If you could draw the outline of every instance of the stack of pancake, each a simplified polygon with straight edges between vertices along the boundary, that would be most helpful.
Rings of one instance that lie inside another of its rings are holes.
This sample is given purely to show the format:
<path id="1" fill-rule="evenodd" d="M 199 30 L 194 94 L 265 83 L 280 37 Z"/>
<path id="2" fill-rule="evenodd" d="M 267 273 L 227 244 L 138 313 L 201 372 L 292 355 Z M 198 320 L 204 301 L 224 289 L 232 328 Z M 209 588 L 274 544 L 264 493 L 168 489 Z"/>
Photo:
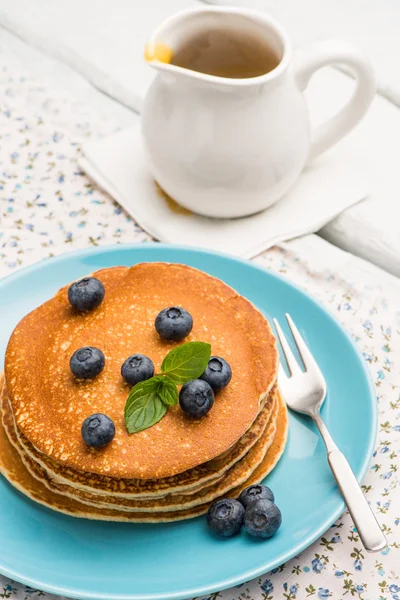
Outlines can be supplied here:
<path id="1" fill-rule="evenodd" d="M 275 339 L 265 318 L 251 303 L 221 281 L 193 268 L 181 265 L 161 263 L 143 263 L 130 268 L 114 267 L 93 273 L 105 285 L 106 294 L 102 304 L 91 313 L 79 313 L 70 306 L 67 296 L 68 287 L 61 289 L 56 296 L 25 317 L 18 325 L 10 338 L 5 361 L 5 378 L 1 382 L 0 470 L 14 486 L 33 499 L 56 510 L 80 517 L 117 521 L 158 522 L 185 519 L 205 513 L 213 500 L 223 496 L 237 497 L 246 486 L 261 481 L 277 463 L 284 449 L 287 433 L 287 414 L 276 385 L 278 356 Z M 231 366 L 233 375 L 230 384 L 216 395 L 214 406 L 202 419 L 189 418 L 178 406 L 169 408 L 164 419 L 140 433 L 128 434 L 124 421 L 124 408 L 130 389 L 120 376 L 121 365 L 128 356 L 141 352 L 152 359 L 158 373 L 163 357 L 178 344 L 161 340 L 154 329 L 154 318 L 164 307 L 181 305 L 192 314 L 194 329 L 184 341 L 202 341 L 211 343 L 213 355 L 224 357 Z M 81 438 L 81 424 L 86 417 L 99 411 L 113 418 L 116 428 L 115 439 L 103 449 L 88 448 Z M 93 380 L 76 380 L 70 371 L 69 360 L 75 349 L 91 345 L 103 350 L 106 362 L 103 372 Z"/>

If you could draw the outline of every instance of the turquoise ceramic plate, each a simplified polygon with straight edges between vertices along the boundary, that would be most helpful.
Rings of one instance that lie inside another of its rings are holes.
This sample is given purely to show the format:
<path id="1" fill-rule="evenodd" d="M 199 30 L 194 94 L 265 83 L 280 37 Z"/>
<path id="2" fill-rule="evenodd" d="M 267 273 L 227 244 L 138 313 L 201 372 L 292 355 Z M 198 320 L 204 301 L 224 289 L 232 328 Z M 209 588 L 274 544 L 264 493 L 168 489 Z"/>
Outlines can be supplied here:
<path id="1" fill-rule="evenodd" d="M 208 531 L 204 517 L 173 524 L 145 525 L 95 522 L 68 517 L 39 506 L 16 491 L 1 477 L 0 484 L 0 572 L 30 586 L 61 595 L 98 600 L 184 598 L 203 595 L 241 583 L 276 567 L 300 552 L 326 531 L 345 508 L 327 464 L 323 442 L 308 419 L 291 414 L 289 439 L 283 458 L 268 479 L 283 514 L 283 524 L 277 535 L 269 541 L 258 542 L 243 534 L 226 541 L 215 539 Z M 336 441 L 348 458 L 358 478 L 363 477 L 372 453 L 376 429 L 376 410 L 374 392 L 365 366 L 354 344 L 330 313 L 286 280 L 249 263 L 225 256 L 188 248 L 157 244 L 144 244 L 101 248 L 63 255 L 18 272 L 0 282 L 0 351 L 2 356 L 13 328 L 26 313 L 50 297 L 64 284 L 97 269 L 117 265 L 130 265 L 144 261 L 164 261 L 182 263 L 199 268 L 223 280 L 252 301 L 270 319 L 273 315 L 284 322 L 284 311 L 290 312 L 314 354 L 327 380 L 329 395 L 323 409 L 324 417 Z"/>

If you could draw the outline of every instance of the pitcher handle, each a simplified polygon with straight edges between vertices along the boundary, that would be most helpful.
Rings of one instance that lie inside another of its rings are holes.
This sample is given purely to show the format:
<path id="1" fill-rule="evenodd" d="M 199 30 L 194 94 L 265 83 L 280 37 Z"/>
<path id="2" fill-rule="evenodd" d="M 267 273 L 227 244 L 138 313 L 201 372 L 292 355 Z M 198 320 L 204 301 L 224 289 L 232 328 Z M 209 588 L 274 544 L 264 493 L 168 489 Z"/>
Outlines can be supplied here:
<path id="1" fill-rule="evenodd" d="M 341 41 L 324 41 L 314 43 L 298 53 L 295 63 L 295 76 L 298 85 L 303 92 L 307 86 L 312 75 L 320 68 L 331 65 L 345 65 L 354 74 L 356 81 L 356 87 L 349 101 L 337 114 L 316 128 L 312 135 L 309 160 L 314 158 L 334 145 L 354 127 L 366 113 L 373 99 L 376 89 L 376 80 L 372 65 L 366 56 L 359 50 L 349 43 Z"/>

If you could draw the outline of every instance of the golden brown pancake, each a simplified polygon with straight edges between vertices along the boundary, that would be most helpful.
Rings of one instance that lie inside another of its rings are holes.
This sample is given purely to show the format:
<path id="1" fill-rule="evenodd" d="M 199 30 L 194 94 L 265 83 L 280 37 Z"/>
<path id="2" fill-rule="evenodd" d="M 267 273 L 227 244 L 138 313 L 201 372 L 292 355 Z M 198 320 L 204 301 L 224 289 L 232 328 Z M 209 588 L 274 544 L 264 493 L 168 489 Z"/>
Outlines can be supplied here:
<path id="1" fill-rule="evenodd" d="M 216 498 L 226 494 L 231 490 L 246 480 L 262 461 L 269 447 L 272 443 L 276 430 L 276 420 L 279 409 L 278 401 L 275 406 L 274 413 L 270 426 L 261 438 L 248 454 L 228 471 L 221 482 L 208 486 L 202 490 L 186 495 L 172 494 L 153 500 L 128 500 L 109 497 L 103 497 L 76 490 L 71 486 L 55 483 L 42 468 L 25 453 L 22 447 L 16 445 L 19 452 L 27 469 L 50 489 L 68 496 L 91 506 L 110 509 L 121 510 L 128 512 L 166 512 L 183 510 L 211 502 Z M 13 428 L 12 421 L 7 414 L 3 415 L 3 425 L 11 440 L 15 440 L 15 432 L 9 430 Z"/>
<path id="2" fill-rule="evenodd" d="M 15 487 L 30 498 L 41 504 L 60 512 L 82 518 L 112 521 L 143 522 L 163 522 L 187 519 L 203 514 L 207 511 L 209 504 L 202 505 L 188 510 L 164 513 L 129 513 L 121 511 L 104 509 L 86 505 L 80 502 L 50 490 L 27 470 L 19 454 L 8 438 L 3 427 L 0 422 L 0 471 L 10 482 Z M 282 454 L 286 443 L 288 425 L 286 408 L 280 396 L 280 408 L 277 420 L 277 430 L 272 444 L 263 460 L 246 482 L 229 492 L 228 496 L 237 497 L 246 486 L 260 481 L 274 468 Z M 17 444 L 16 436 L 13 441 Z"/>
<path id="3" fill-rule="evenodd" d="M 154 499 L 135 500 L 115 497 L 106 497 L 77 490 L 72 486 L 55 482 L 41 466 L 25 453 L 24 448 L 18 444 L 18 439 L 15 433 L 14 422 L 8 405 L 3 402 L 2 411 L 3 425 L 12 443 L 15 438 L 17 441 L 16 446 L 27 469 L 50 489 L 64 494 L 92 506 L 118 509 L 131 512 L 165 512 L 190 508 L 209 502 L 225 494 L 245 481 L 262 461 L 275 436 L 276 428 L 276 422 L 280 406 L 277 391 L 273 397 L 274 406 L 269 423 L 261 437 L 253 447 L 245 456 L 226 472 L 223 478 L 220 482 L 206 486 L 197 492 L 184 495 L 177 493 Z"/>
<path id="4" fill-rule="evenodd" d="M 206 485 L 221 480 L 225 472 L 244 456 L 253 447 L 264 431 L 270 419 L 276 393 L 276 388 L 274 387 L 260 413 L 252 425 L 234 446 L 222 456 L 181 474 L 158 480 L 142 480 L 115 479 L 95 474 L 89 474 L 60 465 L 37 450 L 16 427 L 16 433 L 19 443 L 29 457 L 39 464 L 55 482 L 70 485 L 85 492 L 124 499 L 133 498 L 140 500 L 164 496 L 168 493 L 190 494 L 202 488 Z M 2 395 L 3 412 L 7 412 L 9 404 L 8 396 L 4 385 Z"/>
<path id="5" fill-rule="evenodd" d="M 187 266 L 162 263 L 145 263 L 130 268 L 119 267 L 102 270 L 93 274 L 104 283 L 107 296 L 98 308 L 87 314 L 78 313 L 68 303 L 66 286 L 53 298 L 26 316 L 13 331 L 7 350 L 5 364 L 7 388 L 17 427 L 37 450 L 65 466 L 79 471 L 117 478 L 140 479 L 156 479 L 170 477 L 214 459 L 231 448 L 252 425 L 276 379 L 278 357 L 275 339 L 265 318 L 252 304 L 218 279 Z M 139 352 L 151 357 L 158 372 L 164 355 L 177 344 L 162 341 L 155 332 L 154 319 L 160 310 L 171 305 L 182 305 L 193 315 L 194 328 L 184 342 L 197 340 L 212 343 L 212 353 L 226 358 L 232 367 L 233 375 L 231 383 L 217 395 L 213 409 L 201 420 L 188 419 L 179 407 L 170 408 L 161 422 L 144 431 L 129 436 L 123 420 L 123 410 L 129 391 L 120 374 L 121 365 L 129 355 Z M 81 438 L 81 424 L 86 417 L 96 412 L 103 412 L 112 418 L 116 426 L 116 435 L 112 443 L 102 450 L 87 449 Z M 71 374 L 68 361 L 75 350 L 86 345 L 96 346 L 104 352 L 107 362 L 102 373 L 93 380 L 78 381 Z"/>

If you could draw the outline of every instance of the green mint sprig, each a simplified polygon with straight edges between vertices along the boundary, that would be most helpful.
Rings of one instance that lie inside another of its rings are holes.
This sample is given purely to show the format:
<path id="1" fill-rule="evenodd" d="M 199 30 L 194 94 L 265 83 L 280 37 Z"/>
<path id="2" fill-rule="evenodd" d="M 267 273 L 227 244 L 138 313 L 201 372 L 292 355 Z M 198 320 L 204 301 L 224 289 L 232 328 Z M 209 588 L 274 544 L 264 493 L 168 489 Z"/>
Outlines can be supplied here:
<path id="1" fill-rule="evenodd" d="M 203 342 L 189 342 L 170 351 L 163 360 L 161 367 L 161 373 L 145 381 L 136 384 L 131 390 L 126 402 L 124 413 L 125 424 L 129 433 L 136 433 L 152 426 L 163 418 L 168 410 L 168 406 L 175 406 L 178 402 L 179 397 L 177 385 L 182 385 L 201 376 L 206 368 L 211 354 L 211 345 Z"/>
<path id="2" fill-rule="evenodd" d="M 133 433 L 141 431 L 150 427 L 159 421 L 164 416 L 167 411 L 168 407 L 165 403 L 161 401 L 159 390 L 162 384 L 162 379 L 157 376 L 139 383 L 133 387 L 129 395 L 125 406 L 124 415 L 125 422 L 129 433 Z"/>

